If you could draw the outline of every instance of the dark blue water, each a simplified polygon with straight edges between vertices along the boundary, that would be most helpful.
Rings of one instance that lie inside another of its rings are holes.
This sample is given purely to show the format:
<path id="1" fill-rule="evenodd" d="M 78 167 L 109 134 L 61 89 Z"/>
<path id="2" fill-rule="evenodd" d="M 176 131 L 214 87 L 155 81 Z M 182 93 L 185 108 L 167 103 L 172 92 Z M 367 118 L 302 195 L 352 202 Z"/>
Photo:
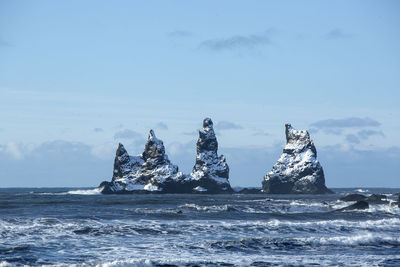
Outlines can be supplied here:
<path id="1" fill-rule="evenodd" d="M 95 190 L 57 189 L 32 189 L 0 189 L 0 266 L 17 265 L 73 265 L 130 266 L 243 266 L 400 266 L 400 208 L 387 205 L 376 205 L 365 211 L 337 212 L 332 211 L 349 204 L 338 201 L 339 197 L 352 192 L 356 189 L 336 189 L 337 195 L 309 196 L 283 195 L 101 195 Z M 369 189 L 369 193 L 386 193 L 392 201 L 400 189 Z"/>

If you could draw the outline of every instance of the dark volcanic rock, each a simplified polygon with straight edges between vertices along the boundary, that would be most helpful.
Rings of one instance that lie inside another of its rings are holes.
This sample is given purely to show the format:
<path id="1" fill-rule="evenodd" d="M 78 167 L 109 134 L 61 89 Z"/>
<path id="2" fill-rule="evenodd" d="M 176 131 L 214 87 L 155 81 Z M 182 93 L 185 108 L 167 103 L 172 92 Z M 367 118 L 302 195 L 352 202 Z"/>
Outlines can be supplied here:
<path id="1" fill-rule="evenodd" d="M 398 197 L 397 202 L 396 201 L 391 203 L 392 206 L 398 206 L 400 209 L 400 193 L 397 193 Z"/>
<path id="2" fill-rule="evenodd" d="M 368 209 L 369 207 L 369 206 L 368 202 L 361 200 L 362 201 L 357 201 L 356 203 L 340 209 L 336 210 L 337 211 L 342 211 L 359 210 Z"/>
<path id="3" fill-rule="evenodd" d="M 353 201 L 358 201 L 365 200 L 367 197 L 361 194 L 350 194 L 346 196 L 339 199 L 339 200 L 348 202 Z"/>
<path id="4" fill-rule="evenodd" d="M 317 152 L 308 132 L 304 130 L 302 131 L 293 129 L 289 123 L 285 125 L 286 140 L 287 142 L 280 157 L 269 173 L 264 178 L 262 185 L 262 190 L 264 193 L 275 194 L 315 194 L 334 193 L 326 187 L 324 173 L 322 167 L 317 159 Z"/>
<path id="5" fill-rule="evenodd" d="M 260 190 L 262 189 L 252 188 L 244 188 L 240 190 L 235 193 L 242 194 L 260 194 L 264 193 Z"/>
<path id="6" fill-rule="evenodd" d="M 143 153 L 137 156 L 129 156 L 123 145 L 119 143 L 114 162 L 114 168 L 112 182 L 102 182 L 99 187 L 102 188 L 102 193 L 127 193 L 164 192 L 178 184 L 182 183 L 185 177 L 178 169 L 176 165 L 172 164 L 165 153 L 165 149 L 162 141 L 156 137 L 153 130 L 150 130 L 149 136 Z"/>
<path id="7" fill-rule="evenodd" d="M 372 204 L 387 204 L 391 203 L 387 200 L 387 196 L 382 194 L 373 194 L 367 197 L 367 196 L 360 194 L 350 194 L 346 196 L 339 199 L 339 200 L 348 202 L 353 201 L 363 201 L 367 202 L 371 205 Z"/>
<path id="8" fill-rule="evenodd" d="M 213 127 L 213 122 L 209 117 L 203 120 L 203 128 L 199 130 L 199 138 L 197 142 L 197 150 L 196 161 L 190 176 L 194 187 L 194 191 L 212 193 L 229 193 L 233 191 L 228 180 L 229 176 L 229 167 L 224 156 L 218 156 L 217 152 L 218 150 L 218 144 Z"/>
<path id="9" fill-rule="evenodd" d="M 185 175 L 178 171 L 178 167 L 170 162 L 165 152 L 165 148 L 162 141 L 156 137 L 153 130 L 150 130 L 149 136 L 143 153 L 137 156 L 130 156 L 122 144 L 119 144 L 114 161 L 114 169 L 111 183 L 106 181 L 101 183 L 100 187 L 105 194 L 147 193 L 208 193 L 212 194 L 221 193 L 229 193 L 233 192 L 228 180 L 229 176 L 229 169 L 224 156 L 218 156 L 217 152 L 218 146 L 211 119 L 206 118 L 203 123 L 203 128 L 199 132 L 199 138 L 197 144 L 197 151 L 196 162 L 191 175 Z"/>
<path id="10" fill-rule="evenodd" d="M 389 202 L 386 195 L 378 194 L 372 194 L 365 200 L 370 204 L 388 204 Z"/>

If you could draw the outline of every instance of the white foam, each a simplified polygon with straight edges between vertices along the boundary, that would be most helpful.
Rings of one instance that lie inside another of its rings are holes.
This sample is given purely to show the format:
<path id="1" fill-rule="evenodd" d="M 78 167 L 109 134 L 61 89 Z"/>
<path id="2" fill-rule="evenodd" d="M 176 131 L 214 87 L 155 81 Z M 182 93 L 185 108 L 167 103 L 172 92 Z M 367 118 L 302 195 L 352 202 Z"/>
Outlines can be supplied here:
<path id="1" fill-rule="evenodd" d="M 101 194 L 101 192 L 103 188 L 93 188 L 95 189 L 81 190 L 73 190 L 66 192 L 66 194 L 77 195 L 97 195 Z"/>
<path id="2" fill-rule="evenodd" d="M 345 236 L 341 235 L 342 236 L 319 237 L 299 238 L 297 239 L 304 242 L 309 242 L 318 245 L 334 245 L 339 246 L 346 245 L 344 246 L 365 245 L 373 245 L 378 244 L 382 242 L 393 242 L 400 243 L 400 237 L 394 237 L 386 235 L 378 234 L 374 234 L 370 232 L 364 232 L 358 234 Z"/>
<path id="3" fill-rule="evenodd" d="M 193 189 L 196 191 L 201 192 L 205 192 L 208 190 L 200 186 L 198 186 Z"/>
<path id="4" fill-rule="evenodd" d="M 358 189 L 354 191 L 361 193 L 369 192 L 369 190 L 367 189 Z"/>
<path id="5" fill-rule="evenodd" d="M 148 259 L 142 260 L 129 259 L 127 260 L 115 260 L 115 261 L 98 264 L 94 265 L 96 266 L 107 267 L 112 267 L 116 266 L 119 267 L 126 266 L 145 267 L 150 267 L 155 265 Z"/>
<path id="6" fill-rule="evenodd" d="M 227 211 L 229 207 L 228 205 L 215 205 L 205 206 L 197 205 L 193 203 L 189 203 L 187 204 L 186 204 L 178 206 L 180 208 L 185 208 L 193 210 L 201 211 L 214 212 Z"/>

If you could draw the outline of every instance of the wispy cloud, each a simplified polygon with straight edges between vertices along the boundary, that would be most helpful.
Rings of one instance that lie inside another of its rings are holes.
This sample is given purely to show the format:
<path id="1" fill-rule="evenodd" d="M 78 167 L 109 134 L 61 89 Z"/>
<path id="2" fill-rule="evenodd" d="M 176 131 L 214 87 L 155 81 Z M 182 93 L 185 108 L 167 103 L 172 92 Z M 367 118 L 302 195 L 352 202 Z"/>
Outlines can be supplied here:
<path id="1" fill-rule="evenodd" d="M 339 28 L 335 28 L 333 29 L 323 36 L 324 38 L 328 40 L 339 39 L 348 39 L 354 37 L 354 35 L 345 32 Z"/>
<path id="2" fill-rule="evenodd" d="M 99 133 L 99 132 L 103 132 L 105 130 L 101 128 L 94 128 L 93 131 Z"/>
<path id="3" fill-rule="evenodd" d="M 193 36 L 193 33 L 189 31 L 183 30 L 174 30 L 176 31 L 169 32 L 167 35 L 168 37 L 173 38 L 185 38 Z"/>
<path id="4" fill-rule="evenodd" d="M 343 133 L 343 129 L 339 128 L 325 128 L 321 130 L 326 134 L 335 135 L 342 135 Z"/>
<path id="5" fill-rule="evenodd" d="M 318 121 L 311 124 L 311 132 L 315 132 L 321 131 L 326 134 L 339 135 L 337 136 L 344 135 L 347 142 L 353 144 L 360 144 L 362 140 L 366 140 L 372 136 L 379 136 L 383 137 L 385 136 L 383 132 L 379 130 L 374 130 L 370 128 L 380 127 L 381 123 L 373 119 L 367 117 L 363 118 L 351 117 L 353 118 L 339 119 L 330 119 Z"/>
<path id="6" fill-rule="evenodd" d="M 370 130 L 360 130 L 362 131 L 358 131 L 357 134 L 359 137 L 360 138 L 365 140 L 372 136 L 379 136 L 383 137 L 385 136 L 383 132 L 382 131 Z"/>
<path id="7" fill-rule="evenodd" d="M 309 126 L 319 129 L 338 129 L 351 128 L 372 127 L 378 127 L 382 124 L 381 123 L 377 121 L 367 117 L 366 118 L 350 117 L 352 118 L 338 119 L 331 119 L 321 120 L 313 123 Z"/>
<path id="8" fill-rule="evenodd" d="M 163 130 L 168 130 L 168 125 L 163 122 L 160 122 L 156 124 L 155 128 Z"/>
<path id="9" fill-rule="evenodd" d="M 219 121 L 216 125 L 216 129 L 219 130 L 234 130 L 243 129 L 243 127 L 242 126 L 232 122 L 226 121 Z"/>
<path id="10" fill-rule="evenodd" d="M 18 143 L 8 144 L 0 144 L 0 169 L 5 179 L 0 180 L 1 187 L 16 186 L 22 187 L 61 186 L 97 186 L 102 180 L 110 180 L 113 161 L 115 154 L 116 144 L 112 142 L 104 144 L 99 149 L 87 144 L 63 141 L 51 141 L 39 145 L 32 148 L 25 144 Z M 375 187 L 379 186 L 400 187 L 398 176 L 400 169 L 399 163 L 400 157 L 400 147 L 395 147 L 367 150 L 358 150 L 351 145 L 344 149 L 339 145 L 329 147 L 318 147 L 318 156 L 327 176 L 327 185 L 334 187 L 349 187 L 364 186 Z M 220 147 L 220 154 L 224 154 L 231 169 L 230 178 L 232 186 L 261 186 L 262 177 L 267 173 L 283 151 L 279 145 L 275 147 L 237 147 L 230 148 Z M 171 155 L 171 159 L 184 173 L 188 173 L 192 170 L 196 153 L 196 139 L 186 143 L 175 143 L 167 145 L 167 152 Z M 375 177 L 385 177 L 385 179 L 378 179 Z M 360 177 L 360 170 L 364 171 Z M 96 154 L 106 155 L 100 157 Z M 139 149 L 143 149 L 142 143 Z"/>
<path id="11" fill-rule="evenodd" d="M 271 29 L 259 34 L 241 35 L 236 35 L 224 38 L 219 38 L 209 39 L 204 41 L 200 43 L 199 47 L 215 51 L 229 50 L 245 48 L 250 49 L 261 46 L 269 45 L 273 44 L 270 37 L 272 31 Z"/>
<path id="12" fill-rule="evenodd" d="M 354 144 L 359 144 L 360 142 L 360 140 L 356 135 L 352 134 L 347 134 L 345 138 L 347 142 Z"/>
<path id="13" fill-rule="evenodd" d="M 129 139 L 142 138 L 142 135 L 139 133 L 135 131 L 128 129 L 123 129 L 125 130 L 121 130 L 115 133 L 114 138 L 115 139 Z"/>
<path id="14" fill-rule="evenodd" d="M 23 152 L 19 144 L 17 144 L 13 142 L 10 142 L 6 144 L 5 148 L 5 152 L 12 156 L 15 159 L 21 159 L 23 156 Z"/>

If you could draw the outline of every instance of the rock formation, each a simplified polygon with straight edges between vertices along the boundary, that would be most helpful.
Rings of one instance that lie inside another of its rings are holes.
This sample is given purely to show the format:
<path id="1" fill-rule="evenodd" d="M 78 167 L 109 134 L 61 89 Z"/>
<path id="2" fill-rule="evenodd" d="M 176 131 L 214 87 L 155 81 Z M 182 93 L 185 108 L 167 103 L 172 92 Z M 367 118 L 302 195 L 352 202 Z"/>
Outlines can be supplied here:
<path id="1" fill-rule="evenodd" d="M 325 185 L 324 172 L 317 158 L 317 152 L 308 132 L 304 130 L 294 130 L 290 124 L 286 124 L 286 143 L 282 154 L 269 173 L 264 178 L 262 185 L 262 190 L 264 193 L 277 194 L 314 194 L 333 193 Z"/>
<path id="2" fill-rule="evenodd" d="M 105 182 L 101 183 L 100 187 L 103 187 L 102 192 L 105 193 L 128 193 L 144 191 L 145 192 L 160 192 L 167 191 L 170 184 L 182 183 L 185 177 L 182 173 L 178 171 L 178 167 L 170 162 L 165 152 L 165 149 L 162 141 L 156 137 L 153 130 L 150 130 L 147 142 L 143 153 L 137 156 L 129 156 L 123 145 L 119 143 L 114 162 L 114 168 L 112 182 Z"/>
<path id="3" fill-rule="evenodd" d="M 112 182 L 105 181 L 100 184 L 101 191 L 105 194 L 142 193 L 206 193 L 214 194 L 219 193 L 229 193 L 233 192 L 228 180 L 229 176 L 229 169 L 224 156 L 218 156 L 217 152 L 218 146 L 211 119 L 206 118 L 203 123 L 203 127 L 199 132 L 199 138 L 197 144 L 197 151 L 196 162 L 192 172 L 189 176 L 178 171 L 178 167 L 170 162 L 167 155 L 162 141 L 156 137 L 153 130 L 150 130 L 149 136 L 143 153 L 137 156 L 129 156 L 123 145 L 119 143 L 114 162 L 114 168 Z"/>
<path id="4" fill-rule="evenodd" d="M 364 200 L 367 198 L 365 195 L 359 194 L 350 194 L 346 196 L 339 199 L 339 200 L 347 202 L 355 201 L 359 201 Z"/>
<path id="5" fill-rule="evenodd" d="M 368 197 L 364 195 L 360 194 L 350 194 L 346 196 L 339 199 L 339 200 L 347 202 L 356 201 L 363 201 L 367 202 L 371 205 L 372 204 L 389 204 L 390 202 L 389 200 L 388 202 L 387 196 L 382 194 L 372 194 L 369 196 Z"/>
<path id="6" fill-rule="evenodd" d="M 196 161 L 190 176 L 193 183 L 195 185 L 194 190 L 210 193 L 224 193 L 233 192 L 233 191 L 228 180 L 229 176 L 229 167 L 224 156 L 218 156 L 217 152 L 218 148 L 218 144 L 213 127 L 213 122 L 209 117 L 203 120 L 203 128 L 199 130 L 199 138 L 197 142 L 197 152 Z"/>
<path id="7" fill-rule="evenodd" d="M 369 203 L 365 201 L 361 200 L 353 204 L 343 208 L 335 210 L 336 211 L 346 211 L 357 210 L 361 210 L 368 209 L 369 207 Z"/>

